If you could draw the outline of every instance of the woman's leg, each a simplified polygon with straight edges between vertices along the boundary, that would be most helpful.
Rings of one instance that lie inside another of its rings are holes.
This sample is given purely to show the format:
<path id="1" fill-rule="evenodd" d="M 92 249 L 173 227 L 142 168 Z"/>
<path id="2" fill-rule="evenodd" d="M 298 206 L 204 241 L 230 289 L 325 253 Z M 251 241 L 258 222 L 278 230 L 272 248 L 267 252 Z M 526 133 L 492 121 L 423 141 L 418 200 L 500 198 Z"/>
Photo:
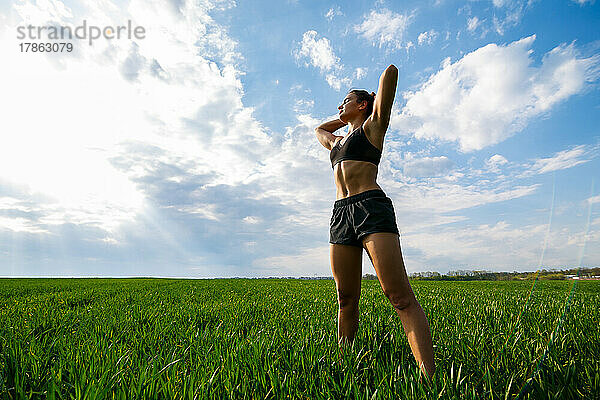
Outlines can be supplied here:
<path id="1" fill-rule="evenodd" d="M 352 342 L 358 328 L 359 316 L 359 303 L 362 267 L 362 247 L 338 244 L 330 244 L 330 259 L 333 276 L 336 284 L 339 307 L 338 318 L 338 338 L 340 342 L 345 341 Z"/>
<path id="2" fill-rule="evenodd" d="M 383 290 L 385 294 L 400 317 L 405 332 L 412 351 L 422 372 L 432 378 L 435 371 L 432 342 L 428 321 L 411 288 L 405 269 L 400 246 L 399 237 L 396 233 L 381 232 L 367 235 L 363 238 L 363 244 L 373 264 Z"/>

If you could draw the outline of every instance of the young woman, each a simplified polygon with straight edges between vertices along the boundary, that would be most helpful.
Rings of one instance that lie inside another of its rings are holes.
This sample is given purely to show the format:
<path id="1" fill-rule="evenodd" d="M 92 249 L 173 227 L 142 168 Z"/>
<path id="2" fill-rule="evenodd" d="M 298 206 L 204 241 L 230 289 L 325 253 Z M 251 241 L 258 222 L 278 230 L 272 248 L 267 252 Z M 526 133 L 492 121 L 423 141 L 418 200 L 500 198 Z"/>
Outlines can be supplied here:
<path id="1" fill-rule="evenodd" d="M 411 288 L 404 266 L 394 211 L 391 199 L 387 197 L 376 181 L 379 161 L 395 95 L 398 71 L 394 65 L 390 65 L 381 75 L 377 94 L 359 90 L 350 90 L 339 107 L 339 118 L 322 124 L 315 129 L 319 142 L 329 150 L 337 192 L 330 224 L 330 258 L 333 275 L 336 283 L 339 304 L 338 323 L 338 336 L 341 342 L 352 341 L 358 328 L 360 291 L 362 271 L 362 250 L 365 249 L 373 264 L 384 292 L 399 316 L 413 353 L 422 373 L 431 378 L 435 370 L 431 335 L 427 319 Z M 348 136 L 337 136 L 332 133 L 345 125 L 349 125 Z"/>

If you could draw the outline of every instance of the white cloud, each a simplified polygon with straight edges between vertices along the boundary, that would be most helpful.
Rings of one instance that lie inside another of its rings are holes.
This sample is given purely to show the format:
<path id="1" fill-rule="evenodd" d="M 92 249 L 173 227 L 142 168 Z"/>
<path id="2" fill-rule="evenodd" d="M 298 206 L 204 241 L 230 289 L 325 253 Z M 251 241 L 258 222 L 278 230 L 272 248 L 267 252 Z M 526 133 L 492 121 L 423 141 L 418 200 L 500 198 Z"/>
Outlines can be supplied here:
<path id="1" fill-rule="evenodd" d="M 343 15 L 339 6 L 337 6 L 329 9 L 325 15 L 325 18 L 331 21 L 334 17 Z"/>
<path id="2" fill-rule="evenodd" d="M 43 233 L 49 233 L 49 231 L 45 229 L 41 228 L 31 221 L 25 218 L 19 217 L 13 217 L 11 218 L 0 216 L 0 228 L 7 229 L 13 232 Z"/>
<path id="3" fill-rule="evenodd" d="M 593 196 L 587 199 L 586 198 L 586 202 L 590 203 L 591 204 L 600 203 L 600 195 L 595 195 L 597 196 Z M 599 218 L 595 220 L 594 224 L 598 223 L 600 222 L 600 218 Z"/>
<path id="4" fill-rule="evenodd" d="M 592 4 L 596 1 L 594 0 L 571 0 L 576 3 L 577 3 L 582 6 L 588 4 Z"/>
<path id="5" fill-rule="evenodd" d="M 525 177 L 533 175 L 546 173 L 558 170 L 562 170 L 574 167 L 574 166 L 588 162 L 594 157 L 594 147 L 587 148 L 585 145 L 578 145 L 571 149 L 557 152 L 552 157 L 535 159 L 532 164 L 525 166 L 525 170 L 518 177 Z M 586 159 L 583 157 L 589 157 Z"/>
<path id="6" fill-rule="evenodd" d="M 314 106 L 314 100 L 310 99 L 311 100 L 303 99 L 297 99 L 295 102 L 294 107 L 294 111 L 298 113 L 306 113 L 306 112 L 311 110 Z"/>
<path id="7" fill-rule="evenodd" d="M 471 32 L 472 32 L 480 25 L 482 21 L 479 20 L 477 16 L 475 16 L 473 17 L 468 19 L 467 26 L 467 30 Z"/>
<path id="8" fill-rule="evenodd" d="M 343 66 L 339 59 L 335 54 L 329 40 L 324 37 L 316 40 L 317 32 L 313 30 L 309 30 L 304 33 L 299 48 L 295 49 L 293 53 L 297 61 L 304 60 L 305 67 L 311 65 L 317 68 L 323 73 L 325 73 L 325 78 L 328 84 L 334 89 L 339 91 L 342 86 L 350 86 L 352 82 L 350 78 L 341 76 L 341 71 L 343 70 Z"/>
<path id="9" fill-rule="evenodd" d="M 70 8 L 65 5 L 62 1 L 55 0 L 39 1 L 35 5 L 30 2 L 21 2 L 13 5 L 14 9 L 22 18 L 24 24 L 40 25 L 44 25 L 49 21 L 63 22 L 73 17 L 73 14 Z"/>
<path id="10" fill-rule="evenodd" d="M 493 0 L 493 3 L 496 8 L 496 10 L 499 14 L 494 13 L 493 20 L 494 27 L 499 35 L 503 35 L 506 30 L 519 24 L 527 7 L 528 7 L 532 4 L 531 0 L 526 1 L 524 0 Z"/>
<path id="11" fill-rule="evenodd" d="M 367 75 L 368 69 L 368 68 L 357 67 L 355 70 L 354 74 L 354 78 L 357 79 L 361 79 Z"/>
<path id="12" fill-rule="evenodd" d="M 304 88 L 301 84 L 296 84 L 291 86 L 288 92 L 294 100 L 294 104 L 293 108 L 296 113 L 301 114 L 307 114 L 313 109 L 314 105 L 314 100 L 312 99 L 311 90 Z"/>
<path id="13" fill-rule="evenodd" d="M 439 157 L 426 157 L 418 159 L 413 159 L 405 163 L 403 167 L 404 175 L 410 177 L 429 177 L 444 174 L 452 168 L 454 163 L 444 155 Z"/>
<path id="14" fill-rule="evenodd" d="M 323 71 L 329 71 L 336 68 L 339 64 L 340 60 L 335 54 L 328 39 L 324 37 L 316 40 L 317 32 L 313 30 L 309 30 L 304 33 L 300 45 L 299 49 L 295 50 L 294 54 L 297 60 L 308 60 L 304 62 L 306 66 L 311 65 Z"/>
<path id="15" fill-rule="evenodd" d="M 355 27 L 356 32 L 380 47 L 387 46 L 397 49 L 404 48 L 403 38 L 407 28 L 411 24 L 412 16 L 399 14 L 386 9 L 379 11 L 372 10 L 369 14 L 364 16 L 361 24 Z"/>
<path id="16" fill-rule="evenodd" d="M 466 152 L 480 149 L 500 142 L 522 130 L 532 118 L 548 112 L 557 104 L 582 91 L 588 83 L 598 79 L 600 67 L 600 56 L 596 55 L 588 58 L 581 58 L 573 44 L 562 44 L 545 54 L 539 67 L 532 66 L 531 45 L 535 39 L 535 35 L 504 45 L 489 44 L 466 55 L 455 63 L 451 63 L 449 58 L 444 60 L 441 70 L 431 76 L 417 91 L 403 94 L 407 101 L 401 113 L 393 117 L 394 127 L 413 133 L 419 139 L 457 141 L 461 151 Z"/>
<path id="17" fill-rule="evenodd" d="M 431 44 L 437 38 L 438 34 L 435 30 L 431 29 L 431 30 L 420 33 L 417 40 L 419 45 L 421 45 L 425 43 L 427 44 Z"/>
<path id="18" fill-rule="evenodd" d="M 244 222 L 250 224 L 256 224 L 260 222 L 261 220 L 260 218 L 253 216 L 247 216 L 243 218 L 243 220 Z"/>
<path id="19" fill-rule="evenodd" d="M 493 166 L 498 165 L 503 165 L 508 163 L 508 160 L 504 157 L 502 155 L 496 154 L 492 156 L 487 160 L 486 164 Z"/>
<path id="20" fill-rule="evenodd" d="M 508 164 L 508 160 L 504 157 L 502 155 L 496 154 L 487 159 L 485 163 L 486 167 L 486 168 L 492 172 L 499 173 L 500 171 L 499 167 Z"/>
<path id="21" fill-rule="evenodd" d="M 333 88 L 338 91 L 341 90 L 342 86 L 347 87 L 351 86 L 352 82 L 351 78 L 345 77 L 340 77 L 335 74 L 327 74 L 326 76 L 326 80 L 329 85 Z"/>

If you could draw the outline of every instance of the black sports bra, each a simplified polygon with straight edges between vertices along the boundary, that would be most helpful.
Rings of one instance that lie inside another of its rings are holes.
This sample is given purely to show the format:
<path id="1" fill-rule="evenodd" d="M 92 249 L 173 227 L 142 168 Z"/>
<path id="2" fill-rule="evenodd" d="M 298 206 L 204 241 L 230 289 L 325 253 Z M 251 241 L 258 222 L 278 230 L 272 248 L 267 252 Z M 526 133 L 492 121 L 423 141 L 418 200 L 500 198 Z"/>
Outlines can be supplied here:
<path id="1" fill-rule="evenodd" d="M 337 163 L 346 160 L 351 160 L 366 161 L 378 165 L 381 157 L 381 151 L 371 143 L 365 134 L 362 125 L 346 137 L 343 145 L 339 145 L 343 139 L 338 140 L 331 150 L 330 155 L 332 166 L 333 169 Z"/>

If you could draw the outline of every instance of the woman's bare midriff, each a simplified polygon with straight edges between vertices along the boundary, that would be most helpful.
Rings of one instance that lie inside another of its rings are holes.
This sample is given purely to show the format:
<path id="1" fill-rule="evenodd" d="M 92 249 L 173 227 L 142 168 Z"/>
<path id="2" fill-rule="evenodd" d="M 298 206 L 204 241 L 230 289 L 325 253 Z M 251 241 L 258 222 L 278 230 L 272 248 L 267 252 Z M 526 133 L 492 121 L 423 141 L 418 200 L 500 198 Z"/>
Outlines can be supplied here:
<path id="1" fill-rule="evenodd" d="M 336 200 L 351 196 L 369 190 L 382 188 L 376 182 L 378 167 L 374 164 L 369 162 L 353 160 L 344 160 L 335 165 L 334 170 L 334 179 L 336 187 Z"/>

